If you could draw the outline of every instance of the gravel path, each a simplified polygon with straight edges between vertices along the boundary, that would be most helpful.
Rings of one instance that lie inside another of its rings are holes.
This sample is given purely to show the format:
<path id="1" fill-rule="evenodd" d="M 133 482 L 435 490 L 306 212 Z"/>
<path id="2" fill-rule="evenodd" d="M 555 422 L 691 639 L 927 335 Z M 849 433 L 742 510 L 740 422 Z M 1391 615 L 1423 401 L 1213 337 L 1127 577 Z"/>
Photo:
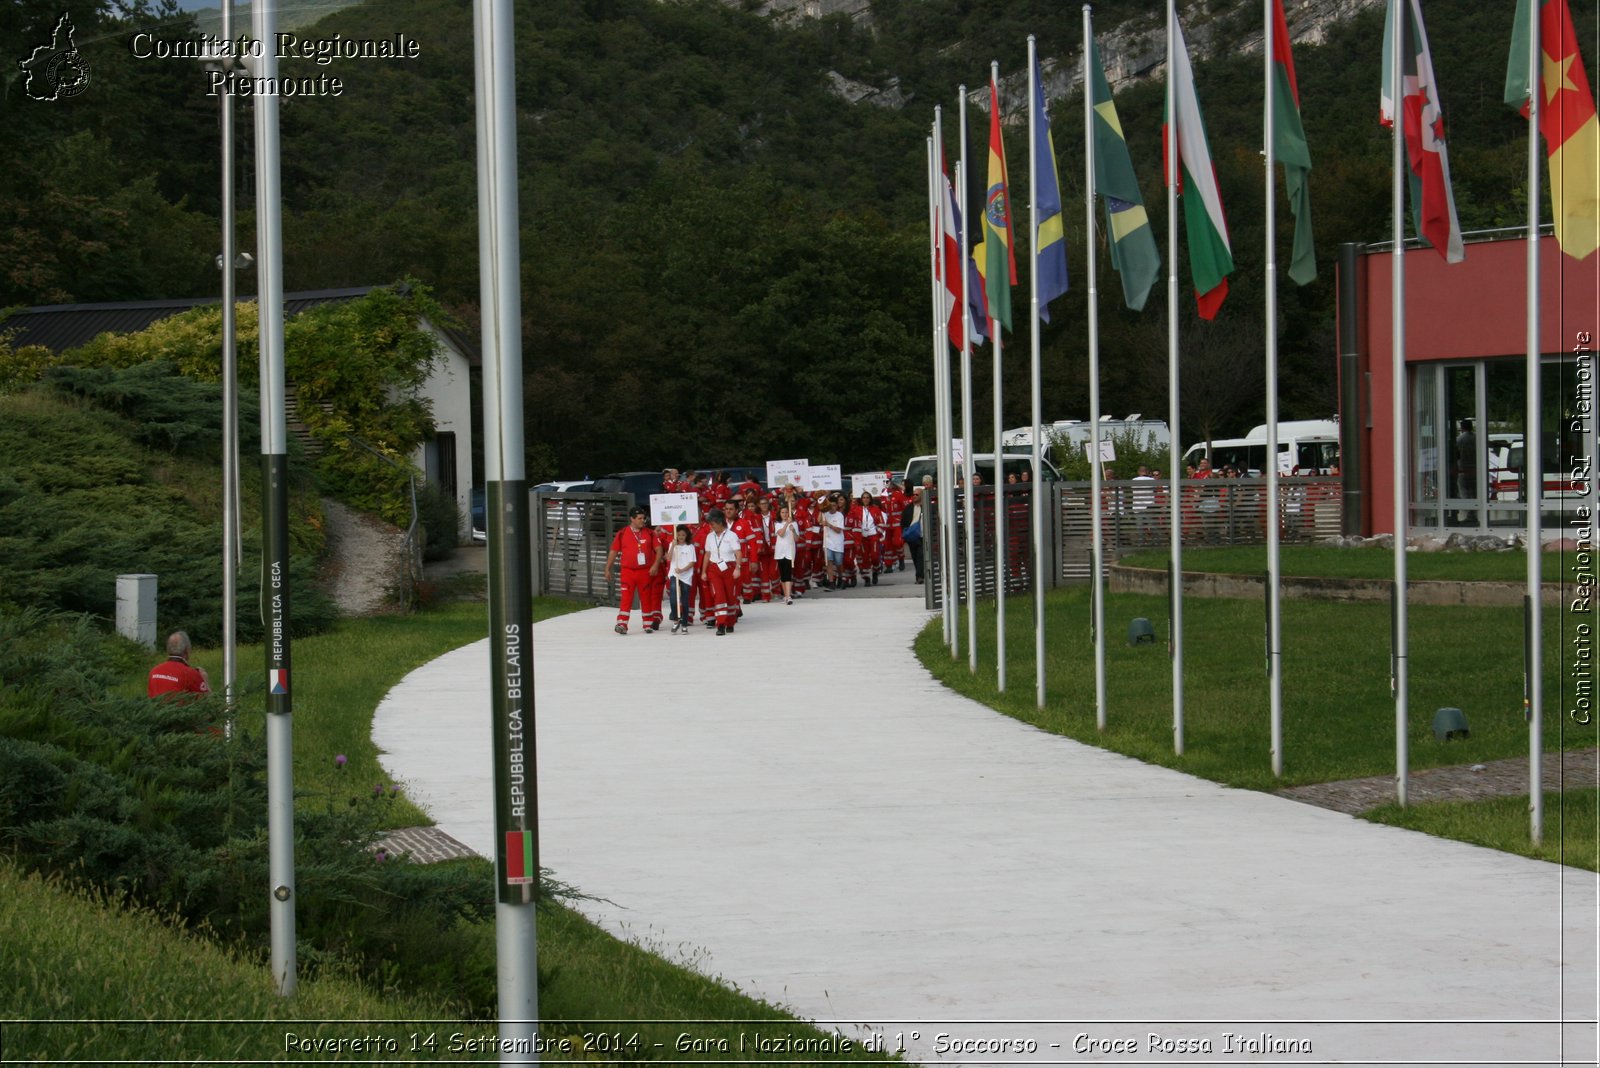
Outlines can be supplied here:
<path id="1" fill-rule="evenodd" d="M 1444 801 L 1467 801 L 1528 794 L 1529 766 L 1526 756 L 1481 764 L 1444 767 L 1412 772 L 1408 777 L 1408 804 Z M 1393 775 L 1306 785 L 1277 791 L 1278 796 L 1354 815 L 1388 804 L 1396 798 Z M 1545 754 L 1542 777 L 1545 790 L 1590 787 L 1600 784 L 1600 748 Z"/>
<path id="2" fill-rule="evenodd" d="M 323 498 L 329 560 L 324 575 L 341 613 L 347 616 L 371 615 L 396 608 L 396 591 L 400 588 L 404 532 L 374 517 L 354 510 L 332 499 Z"/>

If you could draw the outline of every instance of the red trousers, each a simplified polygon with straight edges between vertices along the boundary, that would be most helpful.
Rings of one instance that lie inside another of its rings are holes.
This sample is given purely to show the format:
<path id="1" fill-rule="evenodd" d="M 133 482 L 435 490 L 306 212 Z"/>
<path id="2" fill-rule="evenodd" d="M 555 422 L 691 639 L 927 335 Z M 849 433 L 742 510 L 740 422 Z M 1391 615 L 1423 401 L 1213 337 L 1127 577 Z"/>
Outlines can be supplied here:
<path id="1" fill-rule="evenodd" d="M 736 587 L 731 564 L 727 570 L 721 570 L 713 563 L 704 573 L 705 580 L 701 587 L 702 613 L 712 613 L 720 626 L 733 626 L 737 619 L 739 592 Z"/>
<path id="2" fill-rule="evenodd" d="M 620 571 L 619 609 L 616 622 L 625 626 L 629 621 L 635 596 L 639 599 L 642 623 L 647 626 L 650 622 L 651 588 L 655 578 L 649 574 L 649 567 L 622 567 Z M 656 619 L 660 617 L 660 587 L 656 587 L 654 600 Z"/>

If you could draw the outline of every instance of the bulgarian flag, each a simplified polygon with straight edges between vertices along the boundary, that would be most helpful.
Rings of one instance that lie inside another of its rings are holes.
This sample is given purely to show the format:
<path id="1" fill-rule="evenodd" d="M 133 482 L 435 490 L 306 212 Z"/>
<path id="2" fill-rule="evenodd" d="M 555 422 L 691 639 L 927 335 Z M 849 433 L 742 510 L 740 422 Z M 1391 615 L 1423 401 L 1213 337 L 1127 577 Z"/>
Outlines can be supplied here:
<path id="1" fill-rule="evenodd" d="M 1540 130 L 1547 145 L 1554 231 L 1558 244 L 1567 255 L 1582 261 L 1600 247 L 1600 122 L 1597 118 L 1595 100 L 1587 79 L 1566 0 L 1543 0 L 1539 11 L 1542 67 L 1537 83 L 1544 90 L 1540 102 Z M 1505 102 L 1527 116 L 1535 79 L 1529 74 L 1529 0 L 1519 0 L 1505 86 Z"/>
<path id="2" fill-rule="evenodd" d="M 1224 210 L 1194 85 L 1192 68 L 1182 32 L 1174 11 L 1171 20 L 1174 61 L 1166 124 L 1176 123 L 1177 161 L 1164 159 L 1167 184 L 1175 183 L 1182 198 L 1191 272 L 1201 319 L 1214 320 L 1228 292 L 1227 275 L 1234 270 Z M 1165 126 L 1163 130 L 1164 157 L 1168 140 Z"/>
<path id="3" fill-rule="evenodd" d="M 1272 67 L 1273 121 L 1272 137 L 1275 158 L 1283 165 L 1286 191 L 1295 223 L 1291 262 L 1287 273 L 1294 282 L 1302 286 L 1314 280 L 1317 272 L 1313 245 L 1308 177 L 1312 165 L 1300 115 L 1297 82 L 1282 0 L 1271 0 L 1273 16 Z"/>
<path id="4" fill-rule="evenodd" d="M 1416 229 L 1450 264 L 1464 260 L 1464 245 L 1453 199 L 1440 102 L 1418 0 L 1388 0 L 1385 33 L 1380 122 L 1392 127 L 1397 109 L 1401 112 Z M 1403 4 L 1405 16 L 1400 22 L 1402 83 L 1398 93 L 1392 84 L 1391 61 L 1397 12 Z"/>
<path id="5" fill-rule="evenodd" d="M 983 214 L 984 241 L 973 250 L 973 258 L 984 281 L 989 317 L 1005 329 L 1011 329 L 1010 289 L 1017 281 L 1010 217 L 1010 210 L 997 85 L 991 77 L 990 136 L 988 166 L 988 184 Z"/>

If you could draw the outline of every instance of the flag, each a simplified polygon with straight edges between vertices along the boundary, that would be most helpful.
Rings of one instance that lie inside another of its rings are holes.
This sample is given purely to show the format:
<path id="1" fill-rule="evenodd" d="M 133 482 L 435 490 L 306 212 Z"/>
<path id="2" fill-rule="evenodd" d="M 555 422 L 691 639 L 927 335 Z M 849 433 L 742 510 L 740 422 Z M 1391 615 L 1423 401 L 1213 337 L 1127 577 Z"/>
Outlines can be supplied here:
<path id="1" fill-rule="evenodd" d="M 943 311 L 950 343 L 958 349 L 963 348 L 963 273 L 961 269 L 960 238 L 956 218 L 951 183 L 941 145 L 938 149 L 941 189 L 941 214 L 943 280 L 945 299 Z"/>
<path id="2" fill-rule="evenodd" d="M 269 695 L 288 695 L 288 669 L 269 669 L 268 690 Z"/>
<path id="3" fill-rule="evenodd" d="M 1300 115 L 1297 82 L 1282 0 L 1271 0 L 1273 11 L 1273 71 L 1270 91 L 1273 95 L 1273 128 L 1271 132 L 1275 157 L 1283 166 L 1286 191 L 1295 223 L 1293 244 L 1288 277 L 1301 286 L 1314 280 L 1317 274 L 1310 215 L 1309 174 L 1312 165 Z"/>
<path id="4" fill-rule="evenodd" d="M 1440 103 L 1418 0 L 1388 0 L 1384 39 L 1384 55 L 1380 123 L 1392 127 L 1398 98 L 1401 109 L 1416 232 L 1452 264 L 1464 260 L 1464 249 L 1451 186 Z M 1397 7 L 1402 2 L 1406 7 L 1406 18 L 1401 21 L 1401 62 L 1403 83 L 1398 92 L 1391 84 L 1391 62 Z"/>
<path id="5" fill-rule="evenodd" d="M 977 263 L 974 259 L 970 258 L 966 262 L 967 272 L 965 289 L 971 328 L 971 343 L 975 348 L 988 339 L 988 308 L 984 282 Z M 957 235 L 965 233 L 962 206 L 965 200 L 965 188 L 962 195 L 954 204 L 954 222 Z M 963 186 L 967 183 L 963 173 Z"/>
<path id="6" fill-rule="evenodd" d="M 504 833 L 505 861 L 503 869 L 505 884 L 510 885 L 525 885 L 534 883 L 537 875 L 533 862 L 533 832 L 529 830 L 515 830 Z"/>
<path id="7" fill-rule="evenodd" d="M 1037 281 L 1039 318 L 1049 322 L 1048 303 L 1068 291 L 1068 276 L 1057 165 L 1036 54 L 1033 69 L 1033 96 L 1030 120 L 1033 153 L 1037 172 L 1033 177 L 1033 195 L 1038 228 L 1033 238 L 1034 274 Z"/>
<path id="8" fill-rule="evenodd" d="M 988 316 L 1007 330 L 1011 329 L 1010 288 L 1017 281 L 1010 220 L 1010 213 L 997 84 L 991 79 L 990 137 L 988 167 L 988 184 L 983 213 L 983 240 L 973 251 L 973 258 L 984 281 Z"/>
<path id="9" fill-rule="evenodd" d="M 1200 318 L 1214 320 L 1228 292 L 1227 275 L 1234 270 L 1224 210 L 1194 86 L 1192 69 L 1180 26 L 1174 14 L 1172 21 L 1174 67 L 1171 97 L 1177 115 L 1167 114 L 1166 122 L 1176 122 L 1177 161 L 1166 160 L 1166 180 L 1170 184 L 1176 181 L 1182 199 L 1191 272 Z M 1163 146 L 1168 142 L 1163 130 Z"/>
<path id="10" fill-rule="evenodd" d="M 1540 130 L 1546 141 L 1555 238 L 1564 253 L 1581 261 L 1600 247 L 1600 121 L 1582 61 L 1567 0 L 1544 0 L 1540 10 L 1541 77 Z M 1533 80 L 1528 69 L 1529 0 L 1519 0 L 1506 81 L 1505 102 L 1527 116 Z"/>
<path id="11" fill-rule="evenodd" d="M 1092 82 L 1094 172 L 1095 192 L 1104 198 L 1106 222 L 1112 264 L 1121 276 L 1126 306 L 1132 310 L 1141 310 L 1160 271 L 1160 256 L 1134 173 L 1129 152 L 1095 41 L 1090 37 L 1090 75 Z"/>

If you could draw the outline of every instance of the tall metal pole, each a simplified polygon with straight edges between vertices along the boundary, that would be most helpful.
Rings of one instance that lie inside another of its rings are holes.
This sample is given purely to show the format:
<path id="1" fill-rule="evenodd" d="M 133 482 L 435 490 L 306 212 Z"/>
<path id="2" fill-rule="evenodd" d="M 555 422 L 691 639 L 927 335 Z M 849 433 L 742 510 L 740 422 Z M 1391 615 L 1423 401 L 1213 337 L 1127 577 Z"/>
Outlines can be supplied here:
<path id="1" fill-rule="evenodd" d="M 1030 291 L 1032 314 L 1031 349 L 1031 377 L 1032 467 L 1029 506 L 1033 551 L 1032 575 L 1035 595 L 1035 621 L 1036 707 L 1045 707 L 1045 647 L 1043 562 L 1043 494 L 1040 321 L 1038 275 L 1039 265 L 1039 228 L 1038 207 L 1039 167 L 1036 130 L 1044 117 L 1033 113 L 1037 103 L 1043 96 L 1037 81 L 1038 72 L 1035 36 L 1028 35 L 1030 131 L 1029 138 L 1030 208 L 1030 253 L 1033 258 L 1033 267 L 1030 273 Z M 997 481 L 1004 486 L 1003 467 L 997 460 Z"/>
<path id="2" fill-rule="evenodd" d="M 959 655 L 960 635 L 956 601 L 959 595 L 959 584 L 955 572 L 958 562 L 955 533 L 952 445 L 953 428 L 952 398 L 946 331 L 943 226 L 943 184 L 945 180 L 942 132 L 942 107 L 935 106 L 930 171 L 935 208 L 934 244 L 934 313 L 933 336 L 938 470 L 938 513 L 940 536 L 941 611 L 946 642 L 953 658 Z"/>
<path id="3" fill-rule="evenodd" d="M 995 564 L 997 691 L 1004 693 L 1006 688 L 1005 550 L 1005 501 L 1003 464 L 1002 381 L 1003 351 L 1002 329 L 998 321 L 991 316 L 993 364 L 993 394 L 992 401 L 994 432 L 995 477 L 994 494 L 994 558 Z M 998 112 L 1000 105 L 998 86 L 998 61 L 991 63 L 991 83 L 995 86 L 994 105 Z M 1010 216 L 1010 190 L 1005 192 L 1008 224 Z M 976 474 L 976 466 L 969 457 L 969 476 Z M 999 284 L 1009 286 L 1009 278 L 1003 278 Z M 998 125 L 999 117 L 997 112 L 993 120 Z"/>
<path id="4" fill-rule="evenodd" d="M 1092 529 L 1091 604 L 1091 624 L 1095 666 L 1095 703 L 1097 728 L 1103 731 L 1107 728 L 1106 674 L 1102 568 L 1103 552 L 1100 507 L 1098 440 L 1100 415 L 1097 262 L 1095 226 L 1094 85 L 1094 73 L 1090 70 L 1092 34 L 1092 7 L 1086 3 L 1083 7 L 1084 119 L 1086 213 L 1086 259 L 1088 334 L 1088 360 L 1090 387 L 1090 415 L 1094 453 L 1091 460 Z"/>
<path id="5" fill-rule="evenodd" d="M 1267 456 L 1266 471 L 1267 504 L 1268 610 L 1266 641 L 1269 702 L 1271 764 L 1274 777 L 1283 775 L 1283 742 L 1281 664 L 1281 524 L 1278 448 L 1278 375 L 1276 273 L 1276 227 L 1274 110 L 1274 72 L 1275 21 L 1274 0 L 1264 0 L 1265 26 L 1264 70 L 1265 244 L 1265 328 Z"/>
<path id="6" fill-rule="evenodd" d="M 973 408 L 970 302 L 966 294 L 966 283 L 971 280 L 968 269 L 970 255 L 966 193 L 969 177 L 967 158 L 968 121 L 966 88 L 964 84 L 958 87 L 959 102 L 960 158 L 956 191 L 961 206 L 960 265 L 962 276 L 964 334 L 961 360 L 962 424 L 969 476 L 972 468 L 970 457 L 976 442 Z M 975 674 L 978 666 L 975 530 L 975 500 L 972 479 L 964 479 L 964 557 L 967 597 L 968 670 Z"/>
<path id="7" fill-rule="evenodd" d="M 1544 69 L 1540 36 L 1542 3 L 1529 3 L 1529 85 L 1527 246 L 1526 395 L 1523 480 L 1527 505 L 1526 551 L 1525 666 L 1525 710 L 1529 733 L 1530 837 L 1535 845 L 1542 841 L 1543 807 L 1542 761 L 1542 635 L 1541 570 L 1543 473 L 1541 419 L 1540 255 L 1539 217 L 1540 205 L 1539 121 L 1543 102 L 1540 72 Z"/>
<path id="8" fill-rule="evenodd" d="M 946 589 L 945 560 L 945 530 L 943 512 L 947 503 L 937 485 L 945 483 L 945 437 L 943 402 L 939 380 L 942 295 L 939 263 L 942 239 L 942 210 L 938 185 L 940 179 L 938 158 L 931 132 L 926 141 L 927 157 L 927 188 L 929 200 L 930 310 L 933 348 L 931 374 L 933 386 L 936 488 L 939 512 L 937 516 L 940 604 L 943 643 L 949 648 L 952 641 L 950 607 L 944 595 Z"/>
<path id="9" fill-rule="evenodd" d="M 1395 706 L 1396 802 L 1403 807 L 1407 804 L 1408 768 L 1407 572 L 1406 543 L 1408 523 L 1407 450 L 1407 401 L 1405 385 L 1405 274 L 1404 193 L 1405 173 L 1403 52 L 1410 38 L 1410 0 L 1389 0 L 1393 19 L 1391 38 L 1390 81 L 1392 87 L 1391 204 L 1392 215 L 1391 368 L 1392 493 L 1394 554 L 1394 593 L 1391 683 Z"/>
<path id="10" fill-rule="evenodd" d="M 220 259 L 222 312 L 221 329 L 223 516 L 223 618 L 222 623 L 225 736 L 231 739 L 235 728 L 237 688 L 237 570 L 239 563 L 239 526 L 238 375 L 236 349 L 235 218 L 234 185 L 234 121 L 232 95 L 224 78 L 220 94 L 221 187 L 221 252 Z M 221 0 L 221 36 L 223 41 L 233 41 L 233 0 Z M 218 58 L 226 67 L 232 61 Z"/>
<path id="11" fill-rule="evenodd" d="M 292 718 L 290 683 L 290 568 L 288 533 L 288 473 L 285 387 L 278 96 L 268 93 L 255 97 L 256 173 L 256 212 L 257 216 L 263 541 L 263 600 L 266 618 L 265 656 L 268 681 L 266 707 L 270 905 L 270 968 L 279 993 L 287 997 L 297 990 L 296 960 Z M 274 42 L 277 29 L 276 5 L 258 2 L 252 10 L 256 40 Z M 254 60 L 254 74 L 267 80 L 278 77 L 275 49 L 268 47 Z"/>
<path id="12" fill-rule="evenodd" d="M 1180 439 L 1178 285 L 1177 262 L 1177 183 L 1180 163 L 1177 154 L 1177 106 L 1175 88 L 1175 0 L 1167 1 L 1166 105 L 1168 118 L 1166 135 L 1168 260 L 1168 322 L 1169 336 L 1168 371 L 1170 444 L 1169 451 L 1169 539 L 1171 563 L 1170 640 L 1174 752 L 1181 756 L 1184 751 L 1184 686 L 1182 608 L 1182 528 L 1180 500 L 1182 492 L 1182 456 Z"/>
<path id="13" fill-rule="evenodd" d="M 495 807 L 497 974 L 501 1063 L 535 1063 L 538 1009 L 536 915 L 539 868 L 531 599 L 532 580 L 523 430 L 520 252 L 512 0 L 474 0 L 480 291 L 483 338 L 483 383 L 491 680 Z"/>

